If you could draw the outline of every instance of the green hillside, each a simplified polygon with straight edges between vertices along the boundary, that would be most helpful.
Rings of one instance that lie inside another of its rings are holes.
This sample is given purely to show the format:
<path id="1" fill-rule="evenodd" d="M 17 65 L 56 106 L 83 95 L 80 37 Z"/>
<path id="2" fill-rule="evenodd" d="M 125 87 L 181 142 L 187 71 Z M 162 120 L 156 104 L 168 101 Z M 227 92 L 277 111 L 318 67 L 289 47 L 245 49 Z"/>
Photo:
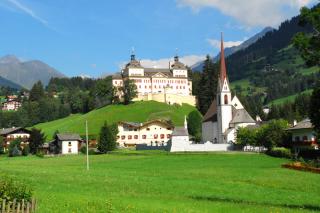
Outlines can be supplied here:
<path id="1" fill-rule="evenodd" d="M 41 129 L 47 136 L 47 140 L 52 139 L 52 136 L 57 129 L 60 132 L 69 132 L 78 133 L 81 135 L 85 135 L 85 121 L 88 120 L 88 127 L 90 136 L 95 137 L 99 132 L 100 128 L 106 120 L 110 124 L 120 121 L 143 122 L 149 120 L 160 118 L 161 119 L 170 119 L 177 126 L 183 125 L 184 120 L 184 116 L 189 114 L 192 111 L 196 110 L 196 108 L 192 106 L 185 104 L 181 106 L 175 105 L 170 105 L 153 101 L 149 101 L 147 102 L 136 102 L 127 106 L 123 105 L 110 105 L 90 112 L 86 114 L 77 114 L 61 119 L 49 122 L 36 125 L 35 127 Z"/>
<path id="2" fill-rule="evenodd" d="M 313 90 L 311 89 L 304 91 L 303 92 L 292 95 L 285 97 L 273 100 L 274 101 L 272 101 L 267 105 L 272 105 L 272 104 L 276 105 L 280 105 L 285 103 L 288 102 L 293 102 L 298 95 L 303 94 L 311 94 Z"/>

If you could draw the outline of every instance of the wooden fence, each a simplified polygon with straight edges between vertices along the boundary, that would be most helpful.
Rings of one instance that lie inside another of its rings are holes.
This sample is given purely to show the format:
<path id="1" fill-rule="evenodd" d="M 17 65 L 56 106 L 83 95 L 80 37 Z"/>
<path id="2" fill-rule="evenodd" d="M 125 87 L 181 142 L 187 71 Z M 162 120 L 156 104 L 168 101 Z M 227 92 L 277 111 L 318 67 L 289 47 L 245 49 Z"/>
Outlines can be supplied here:
<path id="1" fill-rule="evenodd" d="M 33 198 L 31 202 L 27 202 L 23 200 L 20 202 L 16 202 L 16 199 L 12 200 L 14 201 L 9 201 L 3 200 L 2 202 L 1 209 L 1 213 L 32 213 L 36 211 L 36 200 L 34 199 Z"/>

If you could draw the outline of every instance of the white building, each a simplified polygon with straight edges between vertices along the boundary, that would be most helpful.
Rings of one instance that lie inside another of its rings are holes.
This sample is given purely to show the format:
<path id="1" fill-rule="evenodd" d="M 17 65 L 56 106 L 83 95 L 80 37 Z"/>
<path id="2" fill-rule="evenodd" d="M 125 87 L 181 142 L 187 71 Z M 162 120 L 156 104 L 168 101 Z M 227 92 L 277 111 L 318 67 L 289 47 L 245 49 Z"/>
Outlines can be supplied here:
<path id="1" fill-rule="evenodd" d="M 221 37 L 221 46 L 220 69 L 220 74 L 218 83 L 217 94 L 214 100 L 208 110 L 203 119 L 202 128 L 202 137 L 203 141 L 210 141 L 214 143 L 223 144 L 235 142 L 237 129 L 240 127 L 245 127 L 251 125 L 255 125 L 256 123 L 244 108 L 236 96 L 232 97 L 229 83 L 228 79 L 224 54 L 223 40 Z"/>
<path id="2" fill-rule="evenodd" d="M 66 133 L 64 134 L 57 134 L 56 136 L 56 140 L 55 142 L 58 148 L 59 148 L 59 152 L 62 154 L 78 154 L 81 144 L 82 140 L 81 138 L 78 134 Z"/>
<path id="3" fill-rule="evenodd" d="M 5 102 L 4 101 L 2 108 L 3 111 L 16 111 L 22 106 L 21 102 L 14 100 L 9 100 Z"/>
<path id="4" fill-rule="evenodd" d="M 138 144 L 143 144 L 156 146 L 157 145 L 166 146 L 168 141 L 171 139 L 172 132 L 174 128 L 172 124 L 166 121 L 160 120 L 154 120 L 143 123 L 127 122 L 118 122 L 118 129 L 117 142 L 120 147 L 134 147 Z"/>
<path id="5" fill-rule="evenodd" d="M 154 68 L 145 68 L 141 66 L 140 62 L 135 59 L 135 55 L 133 53 L 131 56 L 131 60 L 126 66 L 122 73 L 117 75 L 113 75 L 113 86 L 120 88 L 123 84 L 123 80 L 128 78 L 134 81 L 136 85 L 137 89 L 138 95 L 134 100 L 151 100 L 168 103 L 169 104 L 179 104 L 186 103 L 192 105 L 196 105 L 196 98 L 192 94 L 192 81 L 188 77 L 188 71 L 185 65 L 180 62 L 178 56 L 175 56 L 173 64 L 166 69 Z M 121 98 L 121 92 L 118 92 L 119 97 Z"/>

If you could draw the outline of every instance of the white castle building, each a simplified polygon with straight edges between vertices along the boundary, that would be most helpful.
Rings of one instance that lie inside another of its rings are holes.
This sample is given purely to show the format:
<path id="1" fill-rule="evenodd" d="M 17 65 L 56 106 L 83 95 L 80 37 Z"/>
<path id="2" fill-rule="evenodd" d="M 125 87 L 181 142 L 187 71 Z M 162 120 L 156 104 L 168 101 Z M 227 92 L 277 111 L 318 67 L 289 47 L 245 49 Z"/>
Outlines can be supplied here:
<path id="1" fill-rule="evenodd" d="M 192 94 L 192 81 L 188 77 L 188 71 L 185 65 L 179 61 L 179 57 L 177 56 L 174 57 L 174 63 L 166 69 L 160 68 L 144 68 L 139 61 L 135 59 L 135 55 L 133 53 L 131 56 L 131 60 L 125 67 L 121 74 L 115 75 L 113 76 L 113 80 L 112 82 L 114 87 L 122 87 L 124 79 L 128 78 L 134 81 L 136 85 L 138 94 L 134 101 L 143 100 L 152 100 L 162 102 L 169 104 L 179 104 L 186 103 L 195 106 L 196 104 L 196 98 Z M 121 93 L 119 92 L 118 94 L 121 99 Z"/>
<path id="2" fill-rule="evenodd" d="M 202 137 L 203 141 L 210 141 L 214 143 L 224 144 L 228 143 L 235 142 L 236 138 L 237 129 L 240 127 L 245 127 L 251 125 L 255 125 L 256 123 L 245 109 L 236 96 L 232 97 L 229 83 L 228 79 L 224 54 L 223 38 L 221 38 L 221 46 L 220 69 L 220 74 L 218 84 L 216 97 L 209 108 L 203 119 L 202 128 Z"/>

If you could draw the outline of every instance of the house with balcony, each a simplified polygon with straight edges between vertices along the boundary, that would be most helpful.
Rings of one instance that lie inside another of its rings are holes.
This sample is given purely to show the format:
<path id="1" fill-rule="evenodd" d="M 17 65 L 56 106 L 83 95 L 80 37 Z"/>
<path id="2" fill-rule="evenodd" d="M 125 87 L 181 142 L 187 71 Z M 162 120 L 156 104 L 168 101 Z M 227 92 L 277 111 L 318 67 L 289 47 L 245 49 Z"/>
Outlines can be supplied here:
<path id="1" fill-rule="evenodd" d="M 316 136 L 316 131 L 315 133 L 314 127 L 311 122 L 310 119 L 305 119 L 300 122 L 296 123 L 295 121 L 294 124 L 291 128 L 289 128 L 286 130 L 292 133 L 292 143 L 294 148 L 302 149 L 307 148 L 315 149 L 319 149 L 319 145 L 318 140 Z"/>
<path id="2" fill-rule="evenodd" d="M 4 139 L 4 147 L 6 148 L 9 146 L 10 142 L 18 138 L 20 138 L 22 142 L 21 145 L 28 144 L 29 144 L 30 135 L 31 131 L 27 129 L 20 127 L 14 127 L 10 128 L 6 128 L 0 129 L 0 137 L 1 135 Z"/>

